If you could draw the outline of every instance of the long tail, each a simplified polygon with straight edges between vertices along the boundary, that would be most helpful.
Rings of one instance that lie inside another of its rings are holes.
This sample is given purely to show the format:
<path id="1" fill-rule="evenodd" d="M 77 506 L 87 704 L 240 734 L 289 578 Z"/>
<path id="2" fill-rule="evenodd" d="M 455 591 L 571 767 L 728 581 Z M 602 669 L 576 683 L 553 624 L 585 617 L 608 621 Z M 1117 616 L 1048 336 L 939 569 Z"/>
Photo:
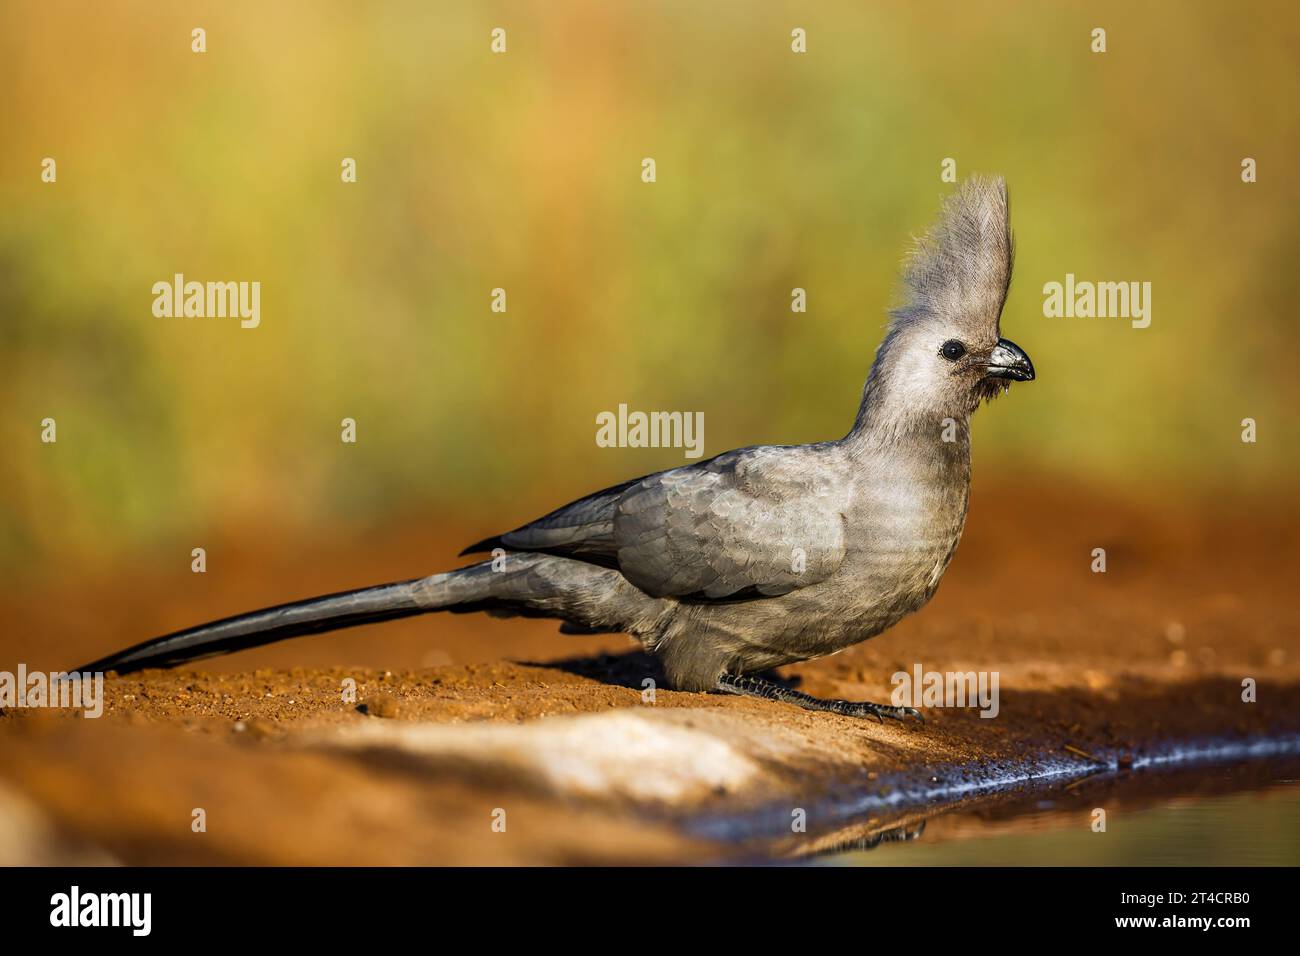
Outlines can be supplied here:
<path id="1" fill-rule="evenodd" d="M 148 668 L 164 668 L 263 645 L 290 638 L 421 614 L 438 609 L 423 599 L 416 587 L 428 579 L 414 580 L 343 592 L 281 605 L 238 615 L 179 631 L 138 644 L 78 668 L 76 672 L 115 671 L 122 674 Z"/>
<path id="2" fill-rule="evenodd" d="M 558 618 L 584 633 L 624 629 L 640 602 L 651 601 L 613 570 L 550 555 L 511 554 L 505 566 L 496 571 L 490 561 L 427 577 L 328 595 L 249 612 L 152 639 L 75 669 L 79 672 L 112 671 L 123 674 L 148 668 L 166 668 L 291 638 L 438 611 L 461 613 L 480 611 L 506 616 L 534 616 Z"/>

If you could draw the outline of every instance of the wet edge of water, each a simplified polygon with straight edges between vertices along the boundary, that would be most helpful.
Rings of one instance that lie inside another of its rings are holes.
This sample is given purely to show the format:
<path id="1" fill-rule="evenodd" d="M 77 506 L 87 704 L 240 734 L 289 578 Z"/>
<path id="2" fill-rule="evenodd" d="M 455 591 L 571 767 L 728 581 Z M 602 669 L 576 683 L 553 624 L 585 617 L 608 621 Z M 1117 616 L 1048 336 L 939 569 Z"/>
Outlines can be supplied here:
<path id="1" fill-rule="evenodd" d="M 824 834 L 883 814 L 893 816 L 929 808 L 949 810 L 958 804 L 1025 788 L 1084 779 L 1102 773 L 1153 771 L 1300 756 L 1300 734 L 1255 739 L 1207 738 L 1197 741 L 1158 742 L 1147 745 L 1139 756 L 1118 749 L 1094 751 L 1095 760 L 1052 753 L 966 764 L 935 765 L 888 774 L 852 787 L 841 786 L 814 801 L 785 800 L 740 814 L 716 813 L 703 815 L 684 822 L 683 829 L 692 836 L 721 842 L 745 844 L 790 837 L 791 807 L 801 805 L 807 808 L 809 819 L 818 821 L 817 831 Z"/>

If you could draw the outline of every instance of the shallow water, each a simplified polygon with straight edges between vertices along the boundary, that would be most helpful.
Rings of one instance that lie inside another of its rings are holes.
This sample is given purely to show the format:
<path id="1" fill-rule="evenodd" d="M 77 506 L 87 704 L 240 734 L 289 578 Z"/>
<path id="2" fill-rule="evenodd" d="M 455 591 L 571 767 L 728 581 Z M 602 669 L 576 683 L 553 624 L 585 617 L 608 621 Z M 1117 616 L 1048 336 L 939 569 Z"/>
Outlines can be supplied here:
<path id="1" fill-rule="evenodd" d="M 891 828 L 819 858 L 816 862 L 843 865 L 935 865 L 1236 866 L 1292 866 L 1300 864 L 1300 774 L 1290 765 L 1201 768 L 1196 774 L 1107 776 L 990 805 L 957 806 L 902 826 Z M 1097 809 L 1105 811 L 1105 831 L 1094 830 Z"/>

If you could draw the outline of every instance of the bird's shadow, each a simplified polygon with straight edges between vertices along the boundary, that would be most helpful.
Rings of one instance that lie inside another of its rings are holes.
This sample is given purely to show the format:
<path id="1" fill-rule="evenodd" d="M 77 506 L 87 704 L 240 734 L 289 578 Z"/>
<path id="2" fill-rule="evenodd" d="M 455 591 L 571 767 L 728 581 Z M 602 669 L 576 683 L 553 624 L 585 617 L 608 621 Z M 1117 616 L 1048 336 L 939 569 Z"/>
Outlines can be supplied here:
<path id="1" fill-rule="evenodd" d="M 574 657 L 548 661 L 520 661 L 524 665 L 554 669 L 610 685 L 624 687 L 640 691 L 645 689 L 647 679 L 653 681 L 654 687 L 671 689 L 659 660 L 653 655 L 641 650 L 632 650 L 624 653 Z M 770 670 L 759 675 L 766 679 L 791 688 L 797 687 L 802 680 L 798 677 L 785 677 Z"/>

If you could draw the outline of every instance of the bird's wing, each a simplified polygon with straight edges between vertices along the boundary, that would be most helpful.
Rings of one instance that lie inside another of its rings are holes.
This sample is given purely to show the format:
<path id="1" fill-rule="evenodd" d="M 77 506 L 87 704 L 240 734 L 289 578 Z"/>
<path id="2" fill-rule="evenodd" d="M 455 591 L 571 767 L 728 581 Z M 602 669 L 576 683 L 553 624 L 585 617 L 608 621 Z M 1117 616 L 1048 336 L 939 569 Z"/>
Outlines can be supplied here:
<path id="1" fill-rule="evenodd" d="M 651 595 L 699 599 L 779 595 L 826 579 L 839 567 L 845 554 L 843 493 L 821 471 L 812 452 L 805 448 L 763 446 L 730 452 L 708 461 L 659 473 L 587 496 L 523 527 L 475 547 L 480 551 L 498 542 L 505 548 L 566 554 L 617 568 L 634 584 Z"/>
<path id="2" fill-rule="evenodd" d="M 619 570 L 633 583 L 651 595 L 719 599 L 747 592 L 768 596 L 782 594 L 826 579 L 842 564 L 845 551 L 843 495 L 835 483 L 827 480 L 808 449 L 764 446 L 728 453 L 702 466 L 664 472 L 629 488 L 620 498 L 613 518 Z"/>
<path id="3" fill-rule="evenodd" d="M 515 530 L 485 539 L 463 550 L 462 555 L 491 550 L 498 547 L 514 550 L 542 552 L 578 557 L 611 567 L 617 567 L 613 527 L 614 512 L 621 494 L 640 482 L 657 477 L 653 475 L 643 479 L 635 479 L 585 496 Z"/>

